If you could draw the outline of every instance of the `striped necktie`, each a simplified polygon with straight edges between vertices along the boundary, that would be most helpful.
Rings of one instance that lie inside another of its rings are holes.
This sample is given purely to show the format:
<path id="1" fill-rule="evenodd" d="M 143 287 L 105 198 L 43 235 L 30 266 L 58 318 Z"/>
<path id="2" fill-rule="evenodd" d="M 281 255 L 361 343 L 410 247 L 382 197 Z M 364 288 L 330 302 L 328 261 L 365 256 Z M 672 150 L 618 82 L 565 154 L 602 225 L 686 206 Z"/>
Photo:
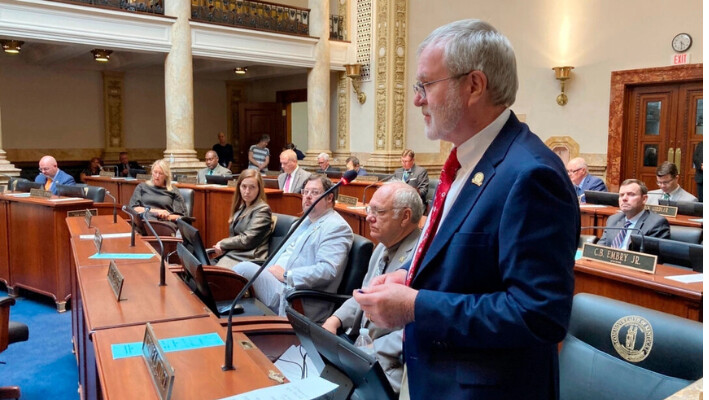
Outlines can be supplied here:
<path id="1" fill-rule="evenodd" d="M 620 249 L 623 248 L 623 244 L 627 233 L 627 229 L 631 225 L 632 221 L 626 220 L 623 226 L 624 229 L 619 232 L 614 239 L 612 243 L 611 247 Z"/>

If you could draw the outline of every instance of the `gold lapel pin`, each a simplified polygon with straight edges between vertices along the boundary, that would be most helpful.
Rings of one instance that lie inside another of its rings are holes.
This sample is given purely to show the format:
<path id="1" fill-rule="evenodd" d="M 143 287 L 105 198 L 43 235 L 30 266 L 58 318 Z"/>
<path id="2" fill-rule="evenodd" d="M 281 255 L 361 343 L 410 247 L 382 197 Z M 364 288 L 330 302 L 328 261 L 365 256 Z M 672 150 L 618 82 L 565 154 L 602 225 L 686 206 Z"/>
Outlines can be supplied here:
<path id="1" fill-rule="evenodd" d="M 484 174 L 481 172 L 477 172 L 472 179 L 471 182 L 472 183 L 478 186 L 481 186 L 483 182 L 484 178 Z"/>
<path id="2" fill-rule="evenodd" d="M 402 263 L 405 261 L 406 257 L 407 256 L 402 256 L 399 258 L 399 262 Z"/>

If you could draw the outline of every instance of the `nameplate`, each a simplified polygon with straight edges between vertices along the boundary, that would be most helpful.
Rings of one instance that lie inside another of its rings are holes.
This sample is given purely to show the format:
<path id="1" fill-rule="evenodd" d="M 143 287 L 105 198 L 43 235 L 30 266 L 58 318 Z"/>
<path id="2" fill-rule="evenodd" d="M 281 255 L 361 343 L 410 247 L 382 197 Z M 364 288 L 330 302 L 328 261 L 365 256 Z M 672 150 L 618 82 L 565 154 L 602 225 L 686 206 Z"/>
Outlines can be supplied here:
<path id="1" fill-rule="evenodd" d="M 124 277 L 118 269 L 114 261 L 112 259 L 109 264 L 107 275 L 108 282 L 116 297 L 116 301 L 119 302 L 124 282 Z"/>
<path id="2" fill-rule="evenodd" d="M 345 205 L 352 206 L 356 206 L 358 201 L 356 197 L 344 195 L 338 195 L 337 200 L 338 203 L 347 204 Z"/>
<path id="3" fill-rule="evenodd" d="M 0 193 L 5 193 L 3 192 L 7 191 L 7 185 L 0 185 Z"/>
<path id="4" fill-rule="evenodd" d="M 166 357 L 164 352 L 154 332 L 150 323 L 147 323 L 143 341 L 142 349 L 143 357 L 148 367 L 151 377 L 161 400 L 166 400 L 170 399 L 175 377 L 175 373 Z"/>
<path id="5" fill-rule="evenodd" d="M 30 197 L 46 198 L 50 198 L 52 197 L 52 193 L 50 191 L 46 191 L 42 189 L 41 189 L 34 188 L 30 189 Z"/>
<path id="6" fill-rule="evenodd" d="M 227 187 L 231 187 L 236 188 L 237 186 L 237 180 L 235 179 L 231 180 L 230 179 L 227 183 Z"/>
<path id="7" fill-rule="evenodd" d="M 645 205 L 645 209 L 656 213 L 663 216 L 670 217 L 676 217 L 678 213 L 678 207 L 673 206 L 657 205 Z"/>
<path id="8" fill-rule="evenodd" d="M 377 176 L 373 175 L 363 175 L 361 176 L 357 176 L 354 181 L 365 182 L 375 182 L 379 181 L 379 178 Z"/>
<path id="9" fill-rule="evenodd" d="M 582 256 L 591 259 L 603 262 L 611 265 L 652 274 L 655 273 L 657 262 L 657 256 L 626 250 L 617 249 L 609 247 L 587 243 L 585 243 L 582 250 Z"/>
<path id="10" fill-rule="evenodd" d="M 93 208 L 94 209 L 76 210 L 71 210 L 67 212 L 67 217 L 85 217 L 85 212 L 90 212 L 93 216 L 97 216 L 99 214 L 98 213 L 97 209 Z"/>
<path id="11" fill-rule="evenodd" d="M 100 254 L 101 252 L 102 243 L 103 239 L 97 227 L 94 236 L 94 243 L 97 249 L 97 254 Z"/>
<path id="12" fill-rule="evenodd" d="M 178 183 L 191 184 L 197 184 L 198 182 L 197 177 L 193 176 L 186 176 L 182 175 L 177 178 Z"/>
<path id="13" fill-rule="evenodd" d="M 85 214 L 84 215 L 87 226 L 88 227 L 89 227 L 90 229 L 91 225 L 92 214 L 89 209 L 85 210 Z"/>
<path id="14" fill-rule="evenodd" d="M 99 176 L 102 177 L 115 177 L 115 172 L 111 171 L 103 171 L 103 170 L 99 172 Z"/>

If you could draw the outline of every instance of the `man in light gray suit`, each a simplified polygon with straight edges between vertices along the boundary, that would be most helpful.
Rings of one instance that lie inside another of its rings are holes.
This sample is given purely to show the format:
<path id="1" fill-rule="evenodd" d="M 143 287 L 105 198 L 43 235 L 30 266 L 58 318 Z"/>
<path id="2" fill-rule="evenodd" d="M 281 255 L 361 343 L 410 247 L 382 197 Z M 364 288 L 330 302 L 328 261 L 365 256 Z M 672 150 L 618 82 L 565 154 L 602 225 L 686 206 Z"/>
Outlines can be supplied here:
<path id="1" fill-rule="evenodd" d="M 415 162 L 415 155 L 414 151 L 410 149 L 405 149 L 402 154 L 401 159 L 402 168 L 395 169 L 395 179 L 402 181 L 417 189 L 423 201 L 425 202 L 429 184 L 429 177 L 426 169 L 416 165 Z"/>
<path id="2" fill-rule="evenodd" d="M 298 166 L 297 154 L 292 150 L 284 150 L 279 157 L 283 172 L 278 177 L 279 188 L 285 193 L 300 193 L 311 174 Z"/>
<path id="3" fill-rule="evenodd" d="M 371 279 L 382 274 L 395 271 L 410 259 L 421 231 L 417 226 L 423 212 L 423 204 L 417 190 L 402 182 L 392 182 L 385 184 L 375 192 L 367 207 L 367 217 L 372 237 L 380 242 L 374 251 L 369 263 L 369 268 L 361 286 L 366 287 Z M 399 393 L 403 372 L 403 366 L 401 362 L 403 326 L 391 329 L 379 327 L 365 316 L 354 298 L 350 298 L 323 323 L 324 328 L 335 334 L 340 330 L 357 332 L 360 327 L 368 328 L 374 344 L 377 358 L 395 392 Z"/>
<path id="4" fill-rule="evenodd" d="M 664 161 L 659 167 L 658 165 L 656 173 L 657 179 L 657 184 L 660 188 L 649 192 L 647 204 L 652 205 L 658 205 L 660 199 L 675 201 L 682 201 L 693 202 L 698 200 L 697 198 L 679 186 L 679 172 L 676 165 L 668 161 Z"/>
<path id="5" fill-rule="evenodd" d="M 227 175 L 231 175 L 232 172 L 228 169 L 220 165 L 217 153 L 212 150 L 208 150 L 205 155 L 205 161 L 206 167 L 198 172 L 198 183 L 203 184 L 207 183 L 206 178 L 207 175 L 219 175 L 223 176 Z"/>
<path id="6" fill-rule="evenodd" d="M 670 233 L 670 226 L 666 218 L 644 208 L 648 198 L 648 189 L 642 181 L 635 179 L 627 179 L 621 183 L 619 191 L 619 207 L 621 212 L 608 217 L 607 228 L 617 228 L 638 229 L 646 236 L 669 239 Z M 597 244 L 622 249 L 628 249 L 630 235 L 634 232 L 621 229 L 605 229 L 603 235 Z"/>
<path id="7" fill-rule="evenodd" d="M 335 190 L 316 205 L 313 210 L 278 252 L 264 272 L 255 280 L 253 287 L 257 298 L 279 315 L 284 316 L 285 295 L 287 288 L 304 289 L 315 289 L 335 293 L 342 279 L 348 256 L 353 240 L 353 232 L 349 225 L 333 208 L 337 194 Z M 322 175 L 311 175 L 308 180 L 303 191 L 302 205 L 303 211 L 307 210 L 319 196 L 334 185 L 331 180 Z M 327 302 L 310 301 L 303 299 L 304 315 L 316 322 L 321 322 L 331 314 L 333 306 Z M 231 268 L 237 273 L 250 280 L 254 276 L 259 266 L 250 262 L 242 262 Z"/>

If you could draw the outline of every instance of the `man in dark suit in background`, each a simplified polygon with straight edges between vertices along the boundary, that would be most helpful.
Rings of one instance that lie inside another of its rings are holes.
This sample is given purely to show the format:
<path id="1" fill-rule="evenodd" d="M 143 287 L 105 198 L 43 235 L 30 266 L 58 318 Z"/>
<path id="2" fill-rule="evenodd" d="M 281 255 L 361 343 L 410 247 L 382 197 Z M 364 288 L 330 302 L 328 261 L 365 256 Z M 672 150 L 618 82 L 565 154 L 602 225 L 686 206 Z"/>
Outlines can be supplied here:
<path id="1" fill-rule="evenodd" d="M 441 172 L 441 179 L 434 204 L 408 272 L 404 269 L 374 279 L 369 287 L 353 294 L 372 323 L 387 327 L 405 325 L 404 350 L 407 371 L 401 394 L 416 399 L 556 399 L 559 395 L 557 343 L 564 338 L 569 323 L 574 284 L 573 267 L 580 226 L 579 203 L 562 161 L 510 111 L 518 88 L 515 57 L 510 42 L 490 25 L 478 20 L 463 20 L 438 28 L 420 45 L 414 104 L 422 109 L 427 137 L 431 140 L 447 140 L 455 145 Z"/>
<path id="2" fill-rule="evenodd" d="M 142 169 L 138 163 L 134 161 L 129 161 L 128 152 L 120 152 L 119 155 L 119 163 L 117 166 L 117 176 L 122 177 L 130 177 L 132 176 L 130 172 L 131 169 Z"/>
<path id="3" fill-rule="evenodd" d="M 584 193 L 586 190 L 601 191 L 607 191 L 605 183 L 599 178 L 588 173 L 588 167 L 584 159 L 580 157 L 578 157 L 569 161 L 566 166 L 569 177 L 574 185 L 577 195 L 582 203 L 585 203 L 585 197 Z"/>
<path id="4" fill-rule="evenodd" d="M 703 201 L 703 146 L 703 142 L 699 142 L 696 147 L 693 156 L 693 162 L 695 170 L 695 180 L 697 187 L 697 193 L 698 201 L 701 202 Z"/>
<path id="5" fill-rule="evenodd" d="M 645 205 L 648 199 L 648 189 L 642 181 L 635 179 L 627 179 L 621 183 L 619 191 L 619 207 L 621 212 L 608 218 L 607 227 L 617 228 L 619 229 L 606 229 L 598 243 L 598 244 L 606 246 L 624 249 L 628 249 L 629 240 L 631 232 L 626 231 L 619 228 L 633 228 L 638 229 L 646 236 L 669 239 L 670 233 L 670 225 L 666 218 L 646 209 L 645 211 Z"/>
<path id="6" fill-rule="evenodd" d="M 326 153 L 320 153 L 317 158 L 317 160 L 319 167 L 315 172 L 321 174 L 328 172 L 339 172 L 341 168 L 333 166 L 329 163 L 330 159 L 329 155 Z"/>
<path id="7" fill-rule="evenodd" d="M 39 168 L 40 174 L 35 177 L 35 182 L 43 184 L 43 190 L 50 191 L 56 195 L 57 191 L 56 184 L 67 185 L 76 185 L 74 178 L 70 175 L 59 169 L 55 158 L 51 156 L 47 155 L 41 158 L 39 162 Z"/>
<path id="8" fill-rule="evenodd" d="M 395 169 L 395 179 L 401 180 L 418 190 L 424 204 L 426 203 L 426 196 L 428 191 L 429 179 L 427 170 L 415 164 L 415 155 L 414 151 L 410 149 L 405 149 L 402 154 L 401 159 L 402 168 Z"/>

